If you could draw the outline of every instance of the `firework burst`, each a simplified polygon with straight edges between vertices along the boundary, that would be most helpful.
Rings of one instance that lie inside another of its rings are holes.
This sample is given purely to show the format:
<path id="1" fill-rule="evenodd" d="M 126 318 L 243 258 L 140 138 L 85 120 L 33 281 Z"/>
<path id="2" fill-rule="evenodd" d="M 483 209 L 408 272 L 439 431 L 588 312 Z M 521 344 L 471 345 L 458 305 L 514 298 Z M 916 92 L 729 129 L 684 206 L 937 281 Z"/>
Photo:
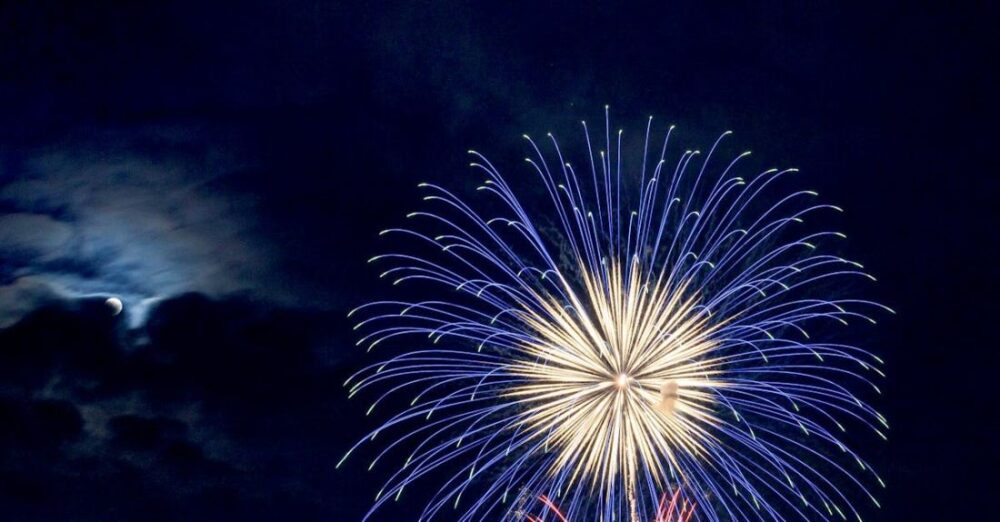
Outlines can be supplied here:
<path id="1" fill-rule="evenodd" d="M 545 492 L 546 498 L 558 498 L 572 520 L 644 520 L 659 515 L 661 491 L 683 487 L 704 520 L 861 517 L 856 506 L 859 497 L 877 505 L 872 486 L 883 483 L 867 463 L 840 440 L 849 426 L 866 428 L 884 437 L 887 421 L 863 400 L 858 389 L 878 389 L 872 377 L 882 375 L 879 358 L 859 348 L 808 333 L 829 324 L 874 323 L 870 312 L 889 309 L 866 300 L 825 296 L 835 283 L 851 278 L 873 279 L 860 264 L 823 251 L 821 244 L 844 237 L 838 232 L 807 230 L 802 222 L 817 214 L 841 210 L 815 201 L 816 192 L 800 190 L 769 198 L 795 169 L 767 170 L 747 179 L 736 175 L 749 152 L 715 165 L 722 134 L 706 155 L 689 149 L 668 160 L 673 126 L 654 144 L 651 117 L 634 165 L 622 158 L 622 132 L 611 133 L 606 113 L 603 137 L 597 147 L 585 122 L 582 169 L 569 162 L 551 134 L 542 144 L 525 136 L 534 154 L 526 160 L 548 194 L 549 205 L 523 205 L 495 166 L 474 150 L 472 166 L 487 177 L 478 191 L 494 201 L 477 207 L 436 184 L 420 184 L 434 210 L 409 213 L 414 227 L 385 230 L 409 249 L 372 258 L 394 282 L 431 284 L 434 298 L 374 302 L 356 309 L 364 348 L 389 347 L 397 353 L 348 379 L 351 396 L 370 388 L 382 390 L 371 405 L 408 403 L 346 453 L 386 432 L 394 435 L 371 460 L 371 470 L 384 458 L 400 461 L 377 496 L 372 512 L 421 477 L 438 470 L 442 483 L 419 517 L 426 521 L 447 508 L 458 512 L 442 518 L 479 521 L 489 513 L 517 519 L 519 491 Z"/>

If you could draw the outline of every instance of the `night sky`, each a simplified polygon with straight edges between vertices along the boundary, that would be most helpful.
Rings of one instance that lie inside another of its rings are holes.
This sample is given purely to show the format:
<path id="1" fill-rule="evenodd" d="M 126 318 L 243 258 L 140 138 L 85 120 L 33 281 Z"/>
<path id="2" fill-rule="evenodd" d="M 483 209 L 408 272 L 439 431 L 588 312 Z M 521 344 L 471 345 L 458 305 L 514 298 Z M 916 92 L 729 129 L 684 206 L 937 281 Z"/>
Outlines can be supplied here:
<path id="1" fill-rule="evenodd" d="M 376 421 L 363 415 L 367 403 L 346 400 L 344 377 L 373 360 L 356 347 L 346 310 L 389 291 L 366 260 L 387 248 L 377 235 L 420 204 L 417 182 L 434 181 L 461 191 L 475 181 L 465 151 L 473 147 L 513 170 L 527 151 L 521 135 L 555 131 L 565 142 L 579 139 L 578 120 L 599 120 L 607 103 L 615 125 L 638 132 L 650 113 L 701 146 L 729 128 L 734 142 L 775 166 L 795 166 L 826 201 L 845 208 L 846 251 L 880 279 L 864 292 L 900 312 L 861 334 L 863 342 L 886 360 L 888 376 L 879 405 L 892 425 L 888 443 L 859 437 L 858 449 L 878 463 L 888 485 L 880 510 L 865 506 L 866 520 L 981 520 L 995 508 L 998 453 L 996 348 L 997 192 L 994 59 L 996 11 L 979 5 L 818 2 L 737 6 L 665 5 L 650 8 L 575 2 L 548 6 L 443 2 L 242 2 L 226 8 L 181 1 L 146 7 L 139 2 L 3 2 L 0 6 L 0 520 L 359 520 L 387 475 L 367 471 L 364 458 L 333 469 L 346 448 Z M 112 294 L 124 300 L 125 312 L 113 317 L 103 301 Z M 378 520 L 408 520 L 405 510 L 385 512 Z M 419 489 L 408 500 L 422 507 Z"/>

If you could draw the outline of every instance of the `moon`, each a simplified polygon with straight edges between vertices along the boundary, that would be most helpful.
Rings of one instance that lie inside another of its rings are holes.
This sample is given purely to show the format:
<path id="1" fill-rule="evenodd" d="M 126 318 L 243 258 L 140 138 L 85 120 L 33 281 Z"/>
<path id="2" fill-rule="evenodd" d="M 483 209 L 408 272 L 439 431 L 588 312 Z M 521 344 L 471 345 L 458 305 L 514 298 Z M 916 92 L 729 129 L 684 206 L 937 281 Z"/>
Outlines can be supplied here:
<path id="1" fill-rule="evenodd" d="M 111 311 L 111 316 L 116 316 L 122 312 L 123 308 L 123 303 L 119 298 L 115 297 L 110 297 L 106 299 L 105 303 Z"/>

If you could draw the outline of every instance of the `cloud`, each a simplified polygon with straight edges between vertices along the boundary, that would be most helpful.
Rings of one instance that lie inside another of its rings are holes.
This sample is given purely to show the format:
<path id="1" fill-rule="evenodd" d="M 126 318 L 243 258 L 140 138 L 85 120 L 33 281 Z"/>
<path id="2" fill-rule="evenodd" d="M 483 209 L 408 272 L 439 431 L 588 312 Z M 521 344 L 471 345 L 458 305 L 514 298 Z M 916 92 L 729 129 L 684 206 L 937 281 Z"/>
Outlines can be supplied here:
<path id="1" fill-rule="evenodd" d="M 36 261 L 59 255 L 60 250 L 64 248 L 72 236 L 73 230 L 70 225 L 56 220 L 50 216 L 42 214 L 20 213 L 14 213 L 0 216 L 0 258 L 6 259 L 17 258 L 27 261 Z"/>
<path id="2" fill-rule="evenodd" d="M 359 485 L 356 474 L 339 473 L 333 468 L 349 442 L 361 435 L 362 425 L 345 426 L 329 419 L 363 416 L 362 406 L 348 401 L 342 386 L 344 369 L 323 362 L 324 348 L 346 329 L 321 315 L 278 309 L 239 299 L 213 300 L 197 293 L 167 299 L 151 310 L 145 337 L 124 335 L 115 319 L 100 313 L 100 300 L 84 300 L 38 310 L 13 327 L 0 330 L 0 443 L 7 451 L 0 459 L 0 501 L 8 517 L 20 520 L 179 520 L 216 520 L 236 517 L 242 520 L 358 520 L 368 504 L 364 501 L 336 495 Z"/>
<path id="3" fill-rule="evenodd" d="M 25 315 L 45 304 L 59 299 L 58 295 L 51 285 L 36 277 L 20 277 L 6 285 L 0 285 L 0 328 L 5 328 L 15 323 Z"/>
<path id="4" fill-rule="evenodd" d="M 25 295 L 61 294 L 69 297 L 112 294 L 121 296 L 136 323 L 140 322 L 152 301 L 194 290 L 214 297 L 244 293 L 279 303 L 294 302 L 294 284 L 282 279 L 273 245 L 263 232 L 255 207 L 258 195 L 238 188 L 248 166 L 226 149 L 225 139 L 207 138 L 201 130 L 182 127 L 147 127 L 110 132 L 95 139 L 80 140 L 34 151 L 18 162 L 8 182 L 0 185 L 0 206 L 11 211 L 0 217 L 0 282 L 8 282 L 0 294 L 0 312 L 6 323 L 29 308 L 23 304 Z"/>

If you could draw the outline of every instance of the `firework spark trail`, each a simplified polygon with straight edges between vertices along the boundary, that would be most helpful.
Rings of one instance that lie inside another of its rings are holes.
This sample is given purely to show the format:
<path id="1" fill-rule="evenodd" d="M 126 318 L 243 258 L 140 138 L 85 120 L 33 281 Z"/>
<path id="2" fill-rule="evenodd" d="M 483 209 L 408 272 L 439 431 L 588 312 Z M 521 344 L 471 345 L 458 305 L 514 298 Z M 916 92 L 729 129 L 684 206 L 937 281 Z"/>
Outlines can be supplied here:
<path id="1" fill-rule="evenodd" d="M 388 431 L 395 437 L 373 457 L 369 470 L 391 452 L 403 461 L 384 484 L 369 515 L 416 480 L 441 467 L 452 471 L 419 517 L 430 520 L 447 505 L 459 511 L 460 520 L 477 520 L 494 511 L 515 518 L 511 491 L 541 491 L 562 501 L 569 519 L 619 520 L 656 514 L 661 490 L 684 484 L 705 520 L 862 517 L 845 489 L 876 504 L 872 482 L 885 486 L 869 464 L 837 438 L 849 426 L 865 427 L 883 437 L 888 422 L 856 393 L 859 386 L 879 391 L 871 376 L 883 376 L 880 359 L 860 348 L 810 336 L 808 329 L 822 322 L 874 321 L 871 312 L 890 309 L 865 299 L 824 299 L 820 290 L 831 281 L 870 277 L 859 263 L 821 252 L 820 243 L 845 237 L 838 232 L 802 230 L 806 217 L 840 208 L 813 201 L 817 193 L 800 189 L 767 205 L 768 194 L 796 169 L 769 169 L 748 180 L 734 174 L 749 153 L 737 155 L 713 176 L 713 156 L 728 132 L 723 134 L 699 163 L 700 151 L 684 151 L 671 168 L 666 158 L 673 127 L 667 131 L 658 156 L 650 156 L 652 117 L 647 125 L 638 179 L 622 174 L 622 131 L 612 134 L 606 113 L 603 149 L 595 151 L 590 129 L 583 123 L 588 158 L 582 172 L 566 160 L 556 140 L 548 135 L 549 157 L 526 135 L 535 156 L 525 159 L 549 194 L 551 214 L 523 206 L 494 165 L 474 150 L 472 166 L 488 178 L 478 191 L 500 201 L 503 215 L 485 214 L 439 185 L 420 183 L 435 211 L 411 212 L 415 227 L 385 230 L 411 249 L 377 256 L 370 261 L 389 265 L 381 275 L 394 281 L 437 284 L 437 300 L 376 301 L 351 312 L 362 316 L 359 343 L 370 351 L 388 340 L 409 336 L 411 342 L 398 354 L 358 372 L 346 382 L 351 394 L 381 388 L 368 413 L 389 397 L 405 395 L 413 400 L 346 453 Z M 556 236 L 538 225 L 548 215 L 556 221 Z M 637 183 L 637 197 L 629 202 L 626 187 Z"/>
<path id="2" fill-rule="evenodd" d="M 695 506 L 680 496 L 680 488 L 669 498 L 666 494 L 662 495 L 657 506 L 655 518 L 650 522 L 689 522 L 694 515 Z M 556 520 L 560 522 L 569 522 L 558 506 L 545 495 L 540 495 L 539 499 L 545 507 L 547 511 L 552 513 Z M 544 514 L 540 515 L 529 514 L 524 518 L 528 522 L 545 522 Z M 630 519 L 634 522 L 639 522 L 639 518 L 636 516 Z"/>

